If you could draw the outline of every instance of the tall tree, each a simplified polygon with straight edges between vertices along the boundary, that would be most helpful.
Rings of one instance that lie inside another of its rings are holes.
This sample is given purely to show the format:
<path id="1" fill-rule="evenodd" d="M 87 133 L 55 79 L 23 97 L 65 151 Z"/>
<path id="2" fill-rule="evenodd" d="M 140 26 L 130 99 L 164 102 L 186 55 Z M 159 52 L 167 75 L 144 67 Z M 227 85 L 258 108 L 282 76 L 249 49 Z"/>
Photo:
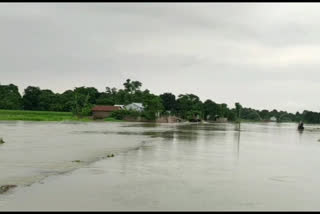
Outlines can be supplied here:
<path id="1" fill-rule="evenodd" d="M 23 100 L 23 108 L 26 110 L 40 110 L 39 108 L 39 104 L 41 91 L 39 87 L 32 86 L 28 86 L 24 91 L 24 94 L 22 98 Z"/>
<path id="2" fill-rule="evenodd" d="M 74 91 L 70 90 L 68 90 L 64 91 L 60 96 L 59 94 L 59 102 L 62 107 L 62 111 L 66 111 L 71 112 L 72 110 L 74 95 Z"/>
<path id="3" fill-rule="evenodd" d="M 171 93 L 164 93 L 160 95 L 161 100 L 165 111 L 170 111 L 171 113 L 175 113 L 177 105 L 177 103 L 175 95 Z"/>
<path id="4" fill-rule="evenodd" d="M 22 99 L 17 86 L 13 84 L 8 84 L 10 85 L 0 85 L 0 109 L 8 109 L 15 110 L 22 109 Z"/>
<path id="5" fill-rule="evenodd" d="M 92 104 L 89 102 L 90 96 L 89 94 L 85 95 L 80 93 L 75 93 L 74 96 L 72 110 L 73 114 L 79 117 L 86 116 L 90 115 L 91 113 Z"/>
<path id="6" fill-rule="evenodd" d="M 74 93 L 81 94 L 85 96 L 86 96 L 88 95 L 89 99 L 88 97 L 88 102 L 94 104 L 96 103 L 96 99 L 98 98 L 99 94 L 98 90 L 96 88 L 92 87 L 87 87 L 81 86 L 83 87 L 77 87 L 74 89 Z"/>
<path id="7" fill-rule="evenodd" d="M 207 120 L 215 120 L 219 115 L 218 116 L 219 112 L 218 104 L 209 99 L 205 101 L 203 105 L 204 114 L 204 118 Z"/>
<path id="8" fill-rule="evenodd" d="M 59 111 L 63 108 L 59 106 L 58 96 L 51 91 L 52 90 L 44 89 L 46 90 L 41 90 L 41 92 L 39 96 L 38 110 L 49 111 Z"/>
<path id="9" fill-rule="evenodd" d="M 125 83 L 123 84 L 125 88 L 125 92 L 126 91 L 131 94 L 135 92 L 137 90 L 139 90 L 142 85 L 142 83 L 138 81 L 132 81 L 132 83 L 130 79 L 127 79 Z"/>
<path id="10" fill-rule="evenodd" d="M 157 114 L 158 114 L 163 111 L 163 106 L 160 97 L 152 94 L 149 94 L 145 99 L 143 103 L 143 104 L 145 107 L 144 112 L 144 116 L 148 119 L 152 120 L 156 119 Z"/>
<path id="11" fill-rule="evenodd" d="M 183 118 L 188 120 L 198 118 L 196 117 L 202 118 L 203 116 L 203 108 L 202 103 L 199 98 L 199 97 L 193 94 L 182 94 L 178 96 L 177 103 L 177 109 L 179 113 L 179 116 Z"/>

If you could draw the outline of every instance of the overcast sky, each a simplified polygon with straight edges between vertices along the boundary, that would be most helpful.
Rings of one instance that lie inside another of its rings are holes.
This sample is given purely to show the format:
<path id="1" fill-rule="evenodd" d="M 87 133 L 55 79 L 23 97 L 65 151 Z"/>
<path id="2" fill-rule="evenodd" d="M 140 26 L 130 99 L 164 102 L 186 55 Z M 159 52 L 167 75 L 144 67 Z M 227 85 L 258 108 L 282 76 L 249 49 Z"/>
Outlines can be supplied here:
<path id="1" fill-rule="evenodd" d="M 171 92 L 177 95 L 184 93 L 193 93 L 199 96 L 201 100 L 210 99 L 218 103 L 227 103 L 229 107 L 234 107 L 234 102 L 239 102 L 244 106 L 259 109 L 275 109 L 294 112 L 306 109 L 320 112 L 320 3 L 315 3 L 59 3 L 0 3 L 0 84 L 12 83 L 18 86 L 20 91 L 30 85 L 59 92 L 82 86 L 92 86 L 103 92 L 106 86 L 120 88 L 127 78 L 144 83 L 142 89 L 147 89 L 156 94 Z"/>

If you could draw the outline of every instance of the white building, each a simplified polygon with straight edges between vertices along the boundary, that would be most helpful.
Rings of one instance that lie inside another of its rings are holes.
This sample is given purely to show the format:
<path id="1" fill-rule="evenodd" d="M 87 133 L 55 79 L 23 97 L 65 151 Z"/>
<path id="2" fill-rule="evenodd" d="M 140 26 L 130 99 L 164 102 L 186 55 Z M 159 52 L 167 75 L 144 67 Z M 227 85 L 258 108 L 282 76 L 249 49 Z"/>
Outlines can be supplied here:
<path id="1" fill-rule="evenodd" d="M 141 112 L 145 109 L 144 108 L 142 103 L 133 103 L 129 104 L 123 107 L 127 110 L 132 110 Z"/>
<path id="2" fill-rule="evenodd" d="M 276 117 L 272 116 L 270 119 L 270 121 L 276 122 L 277 121 Z"/>
<path id="3" fill-rule="evenodd" d="M 113 105 L 119 107 L 122 109 L 124 109 L 124 105 Z"/>

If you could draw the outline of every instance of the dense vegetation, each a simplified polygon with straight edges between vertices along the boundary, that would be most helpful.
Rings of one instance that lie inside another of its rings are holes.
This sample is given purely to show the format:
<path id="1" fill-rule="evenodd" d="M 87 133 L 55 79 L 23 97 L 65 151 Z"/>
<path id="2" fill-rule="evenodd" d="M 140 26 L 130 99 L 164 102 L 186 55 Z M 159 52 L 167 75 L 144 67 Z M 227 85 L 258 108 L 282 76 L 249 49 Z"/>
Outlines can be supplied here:
<path id="1" fill-rule="evenodd" d="M 13 84 L 5 85 L 0 85 L 0 109 L 12 110 L 30 110 L 29 115 L 31 115 L 37 111 L 50 111 L 49 115 L 53 116 L 55 111 L 61 113 L 54 116 L 61 119 L 66 118 L 72 118 L 90 115 L 92 106 L 97 105 L 116 105 L 114 104 L 125 105 L 134 102 L 144 103 L 145 111 L 141 113 L 126 111 L 113 112 L 112 117 L 117 120 L 122 120 L 125 116 L 142 117 L 148 120 L 153 120 L 160 115 L 174 115 L 182 118 L 186 120 L 196 119 L 213 120 L 222 117 L 228 118 L 229 121 L 245 120 L 250 121 L 268 121 L 271 117 L 275 117 L 278 122 L 296 122 L 301 120 L 307 123 L 320 123 L 320 113 L 309 111 L 298 112 L 294 114 L 283 111 L 271 110 L 273 111 L 263 110 L 257 110 L 250 108 L 242 107 L 239 103 L 235 103 L 235 107 L 229 107 L 224 103 L 219 104 L 209 99 L 202 102 L 198 96 L 193 94 L 181 94 L 177 97 L 173 94 L 168 92 L 158 95 L 153 94 L 147 89 L 141 91 L 142 83 L 138 81 L 132 81 L 128 78 L 121 89 L 106 87 L 104 92 L 99 92 L 95 87 L 77 87 L 72 90 L 67 90 L 62 93 L 56 93 L 47 89 L 41 89 L 35 86 L 28 86 L 21 97 L 17 86 Z M 0 116 L 10 119 L 22 117 L 17 111 L 13 115 L 12 111 L 1 111 Z M 37 120 L 34 115 L 34 120 Z"/>

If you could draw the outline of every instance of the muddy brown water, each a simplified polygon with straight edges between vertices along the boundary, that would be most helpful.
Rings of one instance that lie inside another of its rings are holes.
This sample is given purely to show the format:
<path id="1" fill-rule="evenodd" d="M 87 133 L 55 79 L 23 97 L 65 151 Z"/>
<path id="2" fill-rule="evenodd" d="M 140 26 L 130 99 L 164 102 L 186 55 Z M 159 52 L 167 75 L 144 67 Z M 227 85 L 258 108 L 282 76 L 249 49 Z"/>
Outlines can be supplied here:
<path id="1" fill-rule="evenodd" d="M 320 210 L 320 204 L 318 200 L 320 173 L 319 165 L 320 161 L 320 126 L 307 125 L 302 133 L 297 131 L 295 123 L 242 123 L 240 133 L 236 124 L 228 123 L 206 124 L 173 124 L 82 122 L 39 122 L 1 121 L 0 126 L 0 135 L 7 143 L 0 145 L 0 185 L 18 185 L 13 189 L 0 196 L 0 210 L 48 210 L 72 210 L 76 211 L 89 210 L 150 210 L 154 211 L 167 210 L 187 211 L 192 210 Z"/>

